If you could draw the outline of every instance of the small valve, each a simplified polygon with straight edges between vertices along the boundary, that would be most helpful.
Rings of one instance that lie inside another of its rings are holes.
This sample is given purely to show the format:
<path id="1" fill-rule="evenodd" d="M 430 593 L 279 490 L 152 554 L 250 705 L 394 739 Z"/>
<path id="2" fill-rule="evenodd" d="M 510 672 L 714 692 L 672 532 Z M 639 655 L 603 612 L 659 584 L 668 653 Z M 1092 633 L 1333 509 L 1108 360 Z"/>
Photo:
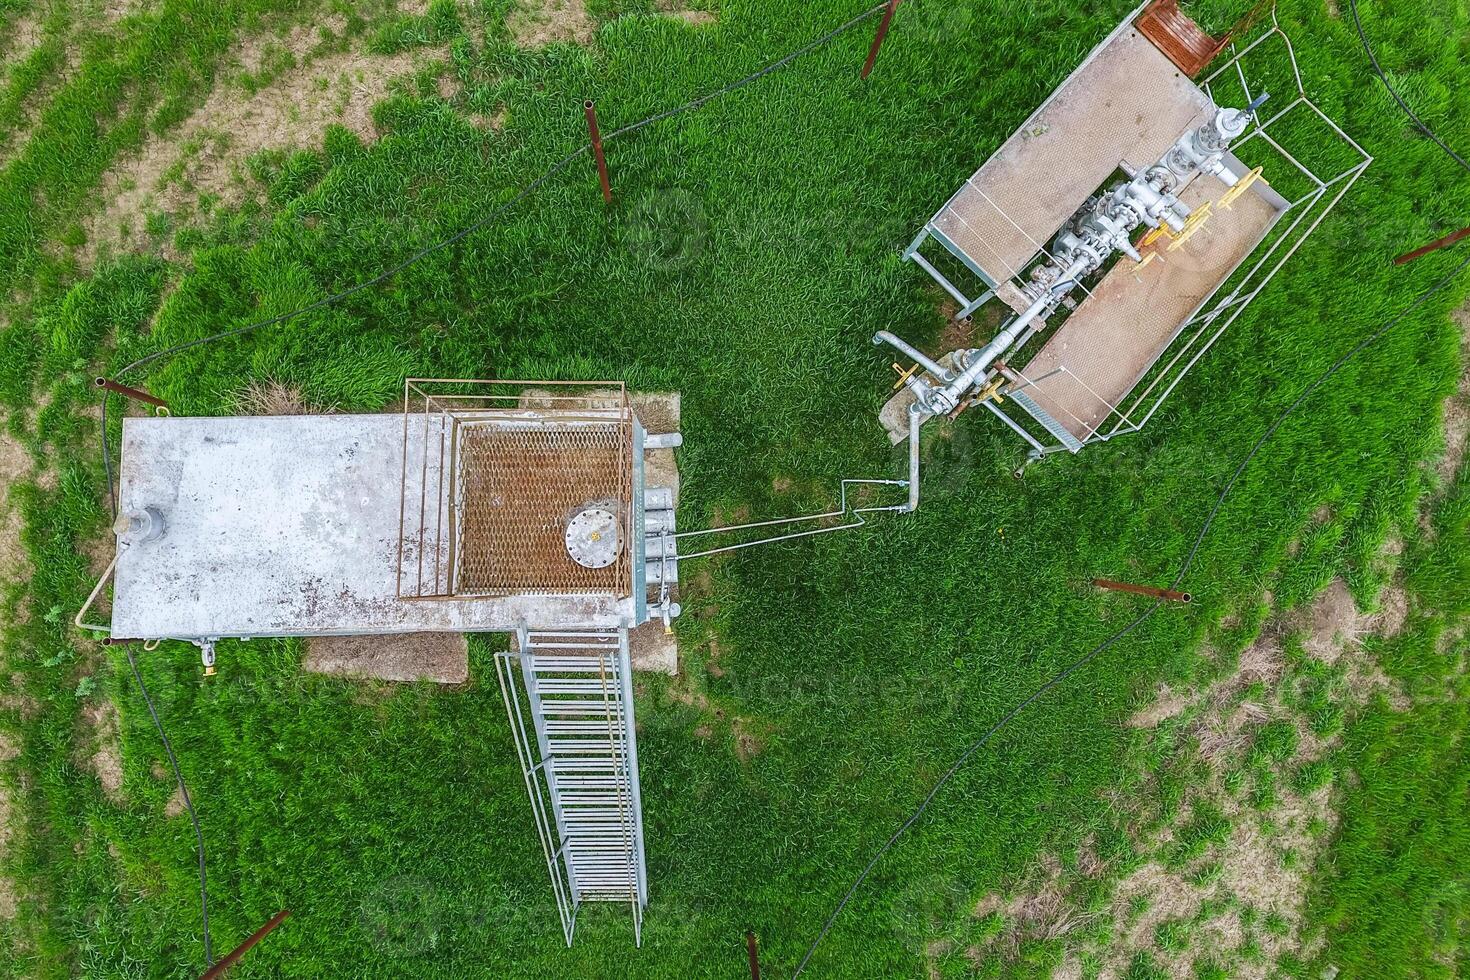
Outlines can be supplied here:
<path id="1" fill-rule="evenodd" d="M 1269 185 L 1262 176 L 1262 167 L 1256 167 L 1240 179 L 1236 184 L 1229 188 L 1219 201 L 1219 206 L 1229 211 L 1235 201 L 1258 180 Z"/>
<path id="2" fill-rule="evenodd" d="M 993 399 L 998 403 L 1004 404 L 1004 399 L 999 393 L 1000 388 L 1005 384 L 1006 379 L 1002 376 L 998 375 L 994 380 L 977 394 L 975 398 L 977 404 Z"/>
<path id="3" fill-rule="evenodd" d="M 898 379 L 893 386 L 892 390 L 897 391 L 903 387 L 916 375 L 919 370 L 920 366 L 916 363 L 906 371 L 902 367 L 898 362 L 893 362 L 891 366 L 894 371 L 898 375 Z"/>
<path id="4" fill-rule="evenodd" d="M 1166 237 L 1173 237 L 1167 225 L 1160 224 L 1159 226 L 1151 230 L 1142 237 L 1138 245 L 1139 251 L 1152 245 L 1161 238 Z"/>
<path id="5" fill-rule="evenodd" d="M 1183 229 L 1167 248 L 1170 252 L 1174 251 L 1181 247 L 1208 222 L 1212 214 L 1212 204 L 1207 201 L 1191 213 Z"/>
<path id="6" fill-rule="evenodd" d="M 216 675 L 215 664 L 216 660 L 214 640 L 196 641 L 196 645 L 201 649 L 201 659 L 204 669 L 204 677 L 211 677 Z"/>

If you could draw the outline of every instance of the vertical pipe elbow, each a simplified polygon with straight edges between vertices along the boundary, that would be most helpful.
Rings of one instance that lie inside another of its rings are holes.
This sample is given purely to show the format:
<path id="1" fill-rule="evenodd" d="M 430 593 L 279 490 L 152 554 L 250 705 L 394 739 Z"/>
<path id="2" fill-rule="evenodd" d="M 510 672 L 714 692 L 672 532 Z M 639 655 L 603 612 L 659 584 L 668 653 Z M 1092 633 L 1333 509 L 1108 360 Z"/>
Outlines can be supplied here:
<path id="1" fill-rule="evenodd" d="M 908 500 L 903 508 L 903 512 L 913 512 L 919 507 L 919 474 L 920 466 L 919 439 L 920 427 L 928 415 L 916 404 L 909 409 L 909 459 Z"/>

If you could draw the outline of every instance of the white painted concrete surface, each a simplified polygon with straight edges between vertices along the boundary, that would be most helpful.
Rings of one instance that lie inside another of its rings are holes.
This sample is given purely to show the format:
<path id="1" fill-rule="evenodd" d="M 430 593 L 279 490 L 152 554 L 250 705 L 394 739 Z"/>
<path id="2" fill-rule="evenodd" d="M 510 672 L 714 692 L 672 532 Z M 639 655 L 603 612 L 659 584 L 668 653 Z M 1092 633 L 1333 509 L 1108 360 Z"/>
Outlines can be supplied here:
<path id="1" fill-rule="evenodd" d="M 521 596 L 467 600 L 404 600 L 398 598 L 400 491 L 404 449 L 402 416 L 390 414 L 235 418 L 125 418 L 118 504 L 124 513 L 154 505 L 165 516 L 164 536 L 126 548 L 117 565 L 112 630 L 118 638 L 184 638 L 289 635 L 340 635 L 429 631 L 509 631 L 524 623 L 534 628 L 608 628 L 631 624 L 632 602 L 612 595 Z M 408 499 L 417 501 L 419 464 L 411 438 Z"/>

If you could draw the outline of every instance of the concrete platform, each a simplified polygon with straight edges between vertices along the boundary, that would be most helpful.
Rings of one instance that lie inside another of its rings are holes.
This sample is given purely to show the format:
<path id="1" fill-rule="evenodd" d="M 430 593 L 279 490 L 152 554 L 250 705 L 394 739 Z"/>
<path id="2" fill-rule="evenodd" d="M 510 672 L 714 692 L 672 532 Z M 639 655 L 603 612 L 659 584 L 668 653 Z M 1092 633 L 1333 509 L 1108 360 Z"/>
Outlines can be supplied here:
<path id="1" fill-rule="evenodd" d="M 442 684 L 462 684 L 468 680 L 468 644 L 464 633 L 411 633 L 382 636 L 321 636 L 308 638 L 302 666 L 305 671 L 341 677 L 406 682 L 426 681 Z"/>
<path id="2" fill-rule="evenodd" d="M 282 635 L 349 635 L 420 632 L 510 631 L 522 623 L 569 628 L 614 628 L 632 623 L 632 598 L 590 594 L 411 600 L 398 599 L 400 483 L 405 453 L 401 415 L 388 414 L 241 418 L 124 418 L 118 503 L 123 513 L 153 505 L 163 512 L 166 530 L 162 538 L 126 549 L 119 558 L 114 586 L 113 631 L 120 638 L 192 638 Z M 409 499 L 417 499 L 421 459 L 408 459 Z"/>

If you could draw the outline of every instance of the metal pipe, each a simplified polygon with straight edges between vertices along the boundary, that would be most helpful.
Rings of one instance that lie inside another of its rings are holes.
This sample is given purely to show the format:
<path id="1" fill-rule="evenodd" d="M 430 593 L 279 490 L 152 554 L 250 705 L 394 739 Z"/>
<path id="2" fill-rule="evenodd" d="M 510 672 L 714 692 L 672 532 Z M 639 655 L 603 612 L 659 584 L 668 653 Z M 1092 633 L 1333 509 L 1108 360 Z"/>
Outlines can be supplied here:
<path id="1" fill-rule="evenodd" d="M 914 512 L 919 504 L 919 473 L 920 467 L 919 434 L 923 423 L 929 415 L 916 403 L 910 406 L 909 419 L 909 462 L 908 501 L 904 508 L 904 512 Z"/>
<path id="2" fill-rule="evenodd" d="M 119 383 L 103 377 L 97 377 L 94 382 L 97 387 L 115 393 L 158 407 L 168 409 L 167 402 L 148 393 Z"/>
<path id="3" fill-rule="evenodd" d="M 941 381 L 947 382 L 953 378 L 954 374 L 888 330 L 882 330 L 875 333 L 872 338 L 872 343 L 877 346 L 887 343 L 923 367 Z"/>
<path id="4" fill-rule="evenodd" d="M 290 914 L 288 910 L 283 909 L 233 951 L 216 963 L 202 975 L 201 980 L 213 980 L 222 975 L 247 952 L 263 938 L 277 927 Z"/>
<path id="5" fill-rule="evenodd" d="M 760 972 L 756 934 L 751 930 L 746 930 L 746 944 L 749 970 L 752 980 L 760 980 Z"/>
<path id="6" fill-rule="evenodd" d="M 1132 593 L 1182 603 L 1188 603 L 1192 601 L 1192 594 L 1185 592 L 1181 592 L 1150 586 L 1146 586 L 1120 582 L 1104 579 L 1093 579 L 1093 585 L 1099 588 Z"/>
<path id="7" fill-rule="evenodd" d="M 1470 236 L 1470 227 L 1467 227 L 1430 243 L 1420 248 L 1405 254 L 1401 255 L 1394 259 L 1394 265 L 1400 265 L 1407 264 L 1435 251 L 1452 245 Z"/>
<path id="8" fill-rule="evenodd" d="M 1025 312 L 1019 315 L 987 345 L 979 350 L 966 366 L 963 372 L 945 387 L 942 393 L 956 406 L 969 389 L 981 379 L 994 361 L 1008 350 L 1031 323 L 1056 301 L 1056 297 L 1077 285 L 1078 278 L 1088 266 L 1088 259 L 1080 258 L 1073 262 L 1061 276 L 1057 284 L 1034 302 Z"/>
<path id="9" fill-rule="evenodd" d="M 861 72 L 861 79 L 866 80 L 869 76 L 873 68 L 880 49 L 886 38 L 894 15 L 901 0 L 890 0 L 879 24 L 875 37 Z"/>
<path id="10" fill-rule="evenodd" d="M 598 169 L 602 192 L 606 203 L 610 205 L 613 201 L 608 171 L 604 154 L 602 140 L 600 135 L 594 101 L 589 99 L 584 102 L 584 108 L 594 155 Z"/>

